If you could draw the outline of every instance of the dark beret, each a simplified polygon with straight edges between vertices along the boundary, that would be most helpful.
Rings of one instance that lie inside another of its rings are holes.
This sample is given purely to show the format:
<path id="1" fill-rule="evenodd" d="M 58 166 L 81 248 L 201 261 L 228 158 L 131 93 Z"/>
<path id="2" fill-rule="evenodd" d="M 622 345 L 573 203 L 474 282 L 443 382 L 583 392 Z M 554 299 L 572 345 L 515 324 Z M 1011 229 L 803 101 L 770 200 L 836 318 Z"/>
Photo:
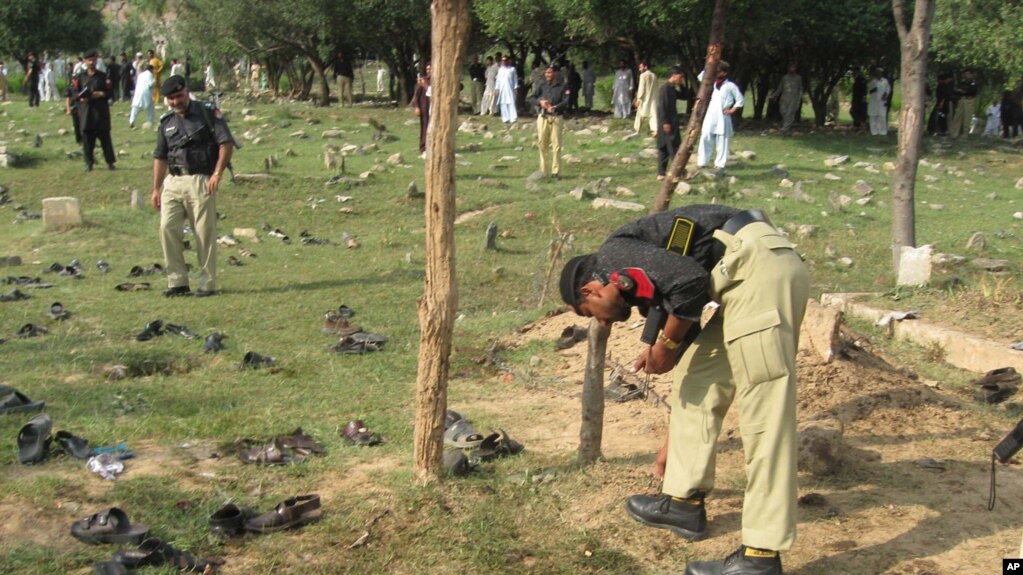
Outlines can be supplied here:
<path id="1" fill-rule="evenodd" d="M 163 83 L 160 91 L 161 95 L 165 97 L 187 88 L 186 80 L 181 75 L 172 75 Z"/>
<path id="2" fill-rule="evenodd" d="M 562 272 L 560 284 L 560 290 L 563 301 L 577 309 L 581 301 L 580 288 L 594 278 L 594 273 L 596 269 L 596 254 L 588 254 L 573 258 L 567 262 Z"/>

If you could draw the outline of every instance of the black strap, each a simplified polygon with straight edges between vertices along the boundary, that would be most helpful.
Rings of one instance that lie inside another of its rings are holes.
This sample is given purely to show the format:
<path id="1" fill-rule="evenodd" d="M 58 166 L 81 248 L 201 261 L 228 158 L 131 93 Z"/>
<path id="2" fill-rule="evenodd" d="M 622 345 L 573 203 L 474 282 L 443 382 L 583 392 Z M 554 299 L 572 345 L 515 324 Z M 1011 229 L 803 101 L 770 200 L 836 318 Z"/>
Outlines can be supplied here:
<path id="1" fill-rule="evenodd" d="M 996 488 L 995 475 L 996 474 L 995 467 L 996 456 L 992 453 L 990 475 L 989 498 L 987 506 L 987 510 L 989 511 L 993 510 L 995 503 Z"/>
<path id="2" fill-rule="evenodd" d="M 731 235 L 735 235 L 740 230 L 747 225 L 756 222 L 764 222 L 770 224 L 770 221 L 762 211 L 757 209 L 751 209 L 738 212 L 730 218 L 722 225 L 721 230 Z"/>

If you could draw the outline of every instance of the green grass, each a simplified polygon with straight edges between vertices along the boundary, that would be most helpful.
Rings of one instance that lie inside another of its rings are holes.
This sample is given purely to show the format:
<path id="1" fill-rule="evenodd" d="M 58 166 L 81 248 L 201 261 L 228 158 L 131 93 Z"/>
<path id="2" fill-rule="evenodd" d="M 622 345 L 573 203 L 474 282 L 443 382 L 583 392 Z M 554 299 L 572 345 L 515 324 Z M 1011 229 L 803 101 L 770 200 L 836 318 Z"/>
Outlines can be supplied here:
<path id="1" fill-rule="evenodd" d="M 404 193 L 410 180 L 424 190 L 423 162 L 417 158 L 417 125 L 409 111 L 370 107 L 318 109 L 305 104 L 225 101 L 234 134 L 259 136 L 234 156 L 237 172 L 259 172 L 266 156 L 279 156 L 273 183 L 223 185 L 218 202 L 221 234 L 266 223 L 288 232 L 295 242 L 288 246 L 260 231 L 261 243 L 242 243 L 258 255 L 236 268 L 224 263 L 235 248 L 221 248 L 217 297 L 200 300 L 162 299 L 163 278 L 153 276 L 154 292 L 114 292 L 131 266 L 162 261 L 155 210 L 129 208 L 129 189 L 149 190 L 154 133 L 128 130 L 125 104 L 114 106 L 114 144 L 122 153 L 117 171 L 82 174 L 82 161 L 64 157 L 77 148 L 71 136 L 56 134 L 70 122 L 53 102 L 30 110 L 23 98 L 0 108 L 0 139 L 25 162 L 0 174 L 16 203 L 37 211 L 44 197 L 72 195 L 82 199 L 86 224 L 67 232 L 46 232 L 39 221 L 16 223 L 11 204 L 0 208 L 0 255 L 21 255 L 22 267 L 0 269 L 0 275 L 38 275 L 58 285 L 26 301 L 0 304 L 0 375 L 5 383 L 45 401 L 56 425 L 103 445 L 124 441 L 140 453 L 121 480 L 107 485 L 73 461 L 53 460 L 33 469 L 17 465 L 13 439 L 26 416 L 1 418 L 0 482 L 8 487 L 0 504 L 34 509 L 43 534 L 0 536 L 0 567 L 24 574 L 81 573 L 111 550 L 80 545 L 64 534 L 72 519 L 117 504 L 157 533 L 200 555 L 223 555 L 233 573 L 453 572 L 488 573 L 628 573 L 653 569 L 616 542 L 616 523 L 597 529 L 576 522 L 566 508 L 602 488 L 602 476 L 634 468 L 635 461 L 611 462 L 586 470 L 574 467 L 574 454 L 531 454 L 490 466 L 476 477 L 423 488 L 413 488 L 410 469 L 419 328 L 416 301 L 423 289 L 424 204 Z M 573 254 L 596 249 L 609 231 L 641 214 L 594 209 L 566 193 L 606 176 L 648 206 L 658 188 L 654 158 L 622 163 L 650 142 L 621 140 L 633 122 L 605 118 L 608 134 L 576 135 L 591 119 L 569 120 L 564 151 L 583 160 L 563 165 L 561 182 L 542 182 L 539 191 L 526 190 L 525 177 L 538 168 L 532 128 L 504 132 L 498 119 L 485 119 L 496 138 L 459 134 L 459 148 L 478 142 L 481 151 L 460 154 L 457 179 L 458 211 L 491 210 L 456 227 L 458 300 L 449 404 L 524 391 L 489 385 L 496 371 L 476 363 L 493 340 L 557 307 L 555 285 L 539 307 L 548 243 L 562 230 L 575 234 Z M 787 138 L 748 125 L 740 127 L 732 151 L 752 150 L 758 157 L 729 166 L 736 184 L 694 182 L 694 195 L 675 198 L 673 205 L 711 200 L 767 209 L 776 226 L 818 224 L 818 233 L 798 243 L 812 270 L 814 291 L 884 291 L 890 289 L 890 176 L 881 165 L 894 159 L 896 141 L 828 130 Z M 1008 282 L 1018 282 L 1023 257 L 1015 182 L 1022 158 L 993 140 L 973 140 L 935 149 L 928 141 L 926 157 L 944 168 L 920 170 L 940 179 L 918 185 L 917 238 L 957 254 L 973 231 L 988 235 L 987 255 L 1015 262 Z M 163 475 L 132 473 L 154 449 L 171 452 L 184 443 L 228 447 L 234 439 L 287 433 L 299 425 L 325 445 L 329 454 L 286 469 L 244 468 L 232 460 L 181 464 L 188 458 L 167 458 Z M 325 520 L 302 530 L 224 545 L 206 539 L 206 517 L 229 497 L 263 510 L 290 495 L 324 492 Z M 321 131 L 336 126 L 345 132 L 338 144 L 373 145 L 370 117 L 383 123 L 400 139 L 346 160 L 350 176 L 384 165 L 365 185 L 345 189 L 323 185 L 333 173 L 323 167 Z M 320 333 L 322 314 L 344 303 L 356 310 L 355 323 L 391 338 L 384 352 L 359 357 L 330 355 L 325 348 L 335 340 Z M 170 335 L 140 344 L 132 336 L 157 317 L 204 334 L 216 329 L 228 334 L 226 351 L 214 356 L 201 354 L 201 343 Z M 336 432 L 352 418 L 363 418 L 388 441 L 372 451 L 346 448 Z M 837 210 L 828 198 L 848 193 L 859 178 L 876 188 L 874 201 L 866 206 Z M 543 366 L 528 367 L 529 358 L 550 351 L 535 344 L 500 356 L 514 369 L 546 382 Z M 779 179 L 767 172 L 782 163 L 813 203 L 777 197 Z M 281 371 L 240 371 L 237 366 L 248 349 L 279 358 Z M 86 280 L 44 276 L 42 268 L 74 258 L 87 265 Z M 339 243 L 344 232 L 359 237 L 361 249 L 299 245 L 302 230 Z M 518 485 L 505 480 L 509 475 L 551 466 L 560 470 L 552 483 Z M 370 517 L 385 507 L 393 511 L 376 525 L 370 546 L 347 550 Z M 949 297 L 942 290 L 914 290 L 911 296 L 940 310 Z M 498 251 L 484 251 L 484 231 L 491 220 L 511 236 L 498 239 Z M 112 382 L 99 373 L 107 364 L 125 364 L 137 377 Z M 963 269 L 967 294 L 982 294 L 992 280 Z M 23 340 L 12 337 L 28 321 L 47 326 L 50 335 Z M 52 301 L 61 301 L 74 317 L 54 324 L 44 315 Z M 516 422 L 543 414 L 508 413 L 495 423 L 515 435 Z M 657 568 L 685 560 L 688 551 L 673 545 Z M 848 154 L 853 159 L 841 169 L 824 167 L 825 157 Z M 410 167 L 386 167 L 386 157 L 398 151 Z M 106 277 L 92 267 L 101 258 L 115 268 Z M 1010 284 L 1002 288 L 1004 312 L 1013 307 Z M 881 174 L 853 167 L 857 160 L 874 163 Z M 354 469 L 373 469 L 356 485 L 350 475 Z M 835 265 L 837 256 L 853 257 L 852 269 Z M 618 502 L 593 514 L 620 514 Z M 30 147 L 35 133 L 43 133 L 43 147 Z M 334 200 L 339 193 L 355 197 L 343 205 Z M 67 512 L 68 501 L 80 503 L 80 512 Z M 843 178 L 834 182 L 823 178 L 829 171 Z M 308 139 L 289 137 L 302 129 Z"/>

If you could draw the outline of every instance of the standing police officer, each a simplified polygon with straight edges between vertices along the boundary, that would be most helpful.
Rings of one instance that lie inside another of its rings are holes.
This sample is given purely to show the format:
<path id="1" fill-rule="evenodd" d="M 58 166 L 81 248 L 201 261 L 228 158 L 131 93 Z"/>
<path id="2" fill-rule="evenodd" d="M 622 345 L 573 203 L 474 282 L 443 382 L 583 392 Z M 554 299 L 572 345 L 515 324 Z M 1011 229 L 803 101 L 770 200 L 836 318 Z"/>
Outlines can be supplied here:
<path id="1" fill-rule="evenodd" d="M 538 83 L 530 100 L 538 108 L 537 124 L 538 146 L 540 157 L 540 169 L 547 178 L 560 179 L 560 163 L 562 148 L 561 140 L 563 128 L 563 114 L 567 110 L 569 102 L 569 91 L 562 79 L 557 66 L 552 63 L 544 72 L 544 80 Z M 552 157 L 548 160 L 548 152 Z"/>
<path id="2" fill-rule="evenodd" d="M 113 148 L 111 136 L 111 121 L 108 97 L 114 87 L 106 74 L 97 68 L 98 53 L 94 50 L 90 50 L 84 54 L 85 69 L 72 80 L 71 86 L 77 103 L 78 125 L 82 138 L 87 172 L 93 170 L 95 145 L 98 138 L 100 142 L 105 160 L 110 170 L 115 170 L 116 155 Z"/>
<path id="3" fill-rule="evenodd" d="M 183 254 L 183 225 L 186 218 L 195 231 L 199 270 L 197 297 L 215 295 L 217 218 L 215 196 L 236 144 L 226 123 L 212 105 L 190 100 L 185 78 L 174 74 L 163 83 L 161 91 L 172 111 L 161 117 L 154 157 L 152 205 L 161 211 L 160 236 L 166 264 L 168 287 L 163 293 L 168 297 L 190 295 L 188 276 Z"/>

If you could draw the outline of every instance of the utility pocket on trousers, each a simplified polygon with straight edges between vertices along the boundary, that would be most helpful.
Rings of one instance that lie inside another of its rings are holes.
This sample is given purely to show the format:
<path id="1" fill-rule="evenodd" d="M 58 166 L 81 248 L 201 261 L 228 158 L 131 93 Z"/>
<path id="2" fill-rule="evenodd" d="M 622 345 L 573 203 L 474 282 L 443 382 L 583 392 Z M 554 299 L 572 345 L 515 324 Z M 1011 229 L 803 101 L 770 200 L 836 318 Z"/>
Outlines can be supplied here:
<path id="1" fill-rule="evenodd" d="M 729 356 L 733 372 L 738 378 L 744 373 L 748 385 L 754 385 L 788 375 L 780 333 L 781 318 L 777 310 L 772 309 L 754 315 L 726 321 L 724 327 L 725 340 L 729 348 Z"/>

